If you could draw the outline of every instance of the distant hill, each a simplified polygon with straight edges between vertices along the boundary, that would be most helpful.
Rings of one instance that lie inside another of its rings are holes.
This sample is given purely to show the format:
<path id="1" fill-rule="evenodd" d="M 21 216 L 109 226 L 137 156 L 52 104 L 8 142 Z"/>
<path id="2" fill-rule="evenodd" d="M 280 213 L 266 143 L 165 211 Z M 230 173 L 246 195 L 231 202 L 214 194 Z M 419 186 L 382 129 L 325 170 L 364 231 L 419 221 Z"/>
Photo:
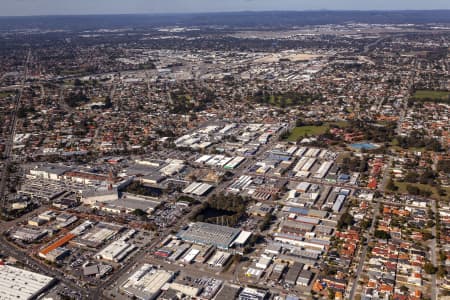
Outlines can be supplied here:
<path id="1" fill-rule="evenodd" d="M 358 22 L 376 24 L 401 24 L 408 23 L 415 24 L 438 23 L 450 24 L 450 10 L 432 10 L 428 11 L 279 11 L 257 12 L 213 13 L 183 14 L 160 14 L 138 15 L 91 15 L 69 16 L 43 16 L 21 17 L 0 17 L 0 30 L 35 28 L 51 30 L 58 29 L 83 30 L 103 28 L 117 28 L 130 27 L 139 28 L 165 26 L 227 26 L 239 28 L 251 28 L 266 27 L 282 29 L 286 27 L 312 25 L 335 24 L 342 24 L 350 22 Z"/>

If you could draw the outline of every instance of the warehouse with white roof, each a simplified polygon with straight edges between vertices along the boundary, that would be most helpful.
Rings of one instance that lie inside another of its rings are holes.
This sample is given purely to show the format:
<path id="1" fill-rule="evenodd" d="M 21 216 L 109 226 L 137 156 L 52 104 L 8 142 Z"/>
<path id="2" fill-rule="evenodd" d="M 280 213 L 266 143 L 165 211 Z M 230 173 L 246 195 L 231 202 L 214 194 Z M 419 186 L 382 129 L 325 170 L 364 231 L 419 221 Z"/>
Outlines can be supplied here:
<path id="1" fill-rule="evenodd" d="M 50 287 L 54 282 L 53 278 L 43 275 L 7 265 L 0 265 L 0 288 L 1 294 L 0 298 L 5 300 L 12 299 L 34 299 Z"/>

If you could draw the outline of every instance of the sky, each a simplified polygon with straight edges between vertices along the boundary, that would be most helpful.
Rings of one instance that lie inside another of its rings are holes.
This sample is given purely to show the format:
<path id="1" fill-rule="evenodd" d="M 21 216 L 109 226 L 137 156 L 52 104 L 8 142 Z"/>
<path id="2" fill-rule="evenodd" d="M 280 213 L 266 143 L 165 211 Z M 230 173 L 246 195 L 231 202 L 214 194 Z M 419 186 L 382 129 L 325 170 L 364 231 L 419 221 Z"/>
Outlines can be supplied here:
<path id="1" fill-rule="evenodd" d="M 450 0 L 0 0 L 0 15 L 7 16 L 44 15 L 103 14 L 161 13 L 223 12 L 228 11 L 241 11 L 248 10 L 252 11 L 273 10 L 319 10 L 323 9 L 334 10 L 409 10 L 432 9 L 450 9 Z"/>

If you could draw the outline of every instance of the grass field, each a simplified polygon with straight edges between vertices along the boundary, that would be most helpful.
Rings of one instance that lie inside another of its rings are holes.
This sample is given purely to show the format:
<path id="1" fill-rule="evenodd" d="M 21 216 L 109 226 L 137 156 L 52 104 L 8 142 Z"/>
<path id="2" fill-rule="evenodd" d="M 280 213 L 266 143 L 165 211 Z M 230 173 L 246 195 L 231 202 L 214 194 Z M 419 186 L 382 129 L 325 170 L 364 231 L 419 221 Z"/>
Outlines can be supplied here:
<path id="1" fill-rule="evenodd" d="M 414 93 L 413 98 L 415 100 L 428 100 L 441 101 L 445 101 L 443 102 L 449 101 L 450 92 L 446 91 L 442 91 L 424 90 L 419 90 Z"/>
<path id="2" fill-rule="evenodd" d="M 431 196 L 430 197 L 439 201 L 440 197 L 436 189 L 436 188 L 433 187 L 425 184 L 416 183 L 396 182 L 395 183 L 395 184 L 398 188 L 398 192 L 401 193 L 408 193 L 407 189 L 407 185 L 415 186 L 422 190 L 427 190 L 432 192 Z"/>
<path id="3" fill-rule="evenodd" d="M 336 122 L 324 123 L 323 125 L 319 126 L 307 126 L 295 127 L 291 132 L 287 139 L 288 141 L 295 142 L 307 136 L 311 137 L 312 136 L 317 136 L 321 135 L 329 131 L 331 125 L 335 125 L 341 128 L 344 128 L 348 126 L 348 123 L 345 121 L 339 121 L 341 122 Z"/>
<path id="4" fill-rule="evenodd" d="M 391 142 L 390 145 L 392 150 L 399 151 L 407 151 L 405 150 L 412 151 L 422 152 L 426 151 L 426 147 L 412 147 L 405 149 L 399 146 L 398 140 L 394 138 Z"/>
<path id="5" fill-rule="evenodd" d="M 8 92 L 0 92 L 0 98 L 4 98 L 10 95 L 12 93 Z"/>
<path id="6" fill-rule="evenodd" d="M 323 126 L 309 126 L 295 127 L 292 131 L 288 138 L 288 141 L 297 141 L 301 138 L 308 136 L 317 136 L 326 133 L 330 126 L 326 125 L 321 125 Z"/>
<path id="7" fill-rule="evenodd" d="M 271 95 L 269 99 L 269 104 L 275 106 L 281 107 L 282 106 L 283 98 L 282 96 L 278 96 L 276 97 L 272 95 Z M 291 106 L 293 101 L 292 100 L 291 98 L 285 98 L 284 101 L 284 106 Z"/>

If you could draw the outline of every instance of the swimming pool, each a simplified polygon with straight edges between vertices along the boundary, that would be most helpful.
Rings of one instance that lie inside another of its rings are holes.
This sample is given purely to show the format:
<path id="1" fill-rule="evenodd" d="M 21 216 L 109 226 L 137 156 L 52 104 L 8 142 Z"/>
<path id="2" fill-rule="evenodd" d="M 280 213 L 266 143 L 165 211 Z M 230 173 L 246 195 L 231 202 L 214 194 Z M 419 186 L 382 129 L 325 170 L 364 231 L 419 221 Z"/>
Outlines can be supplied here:
<path id="1" fill-rule="evenodd" d="M 372 150 L 378 148 L 379 146 L 375 144 L 369 143 L 353 143 L 355 144 L 351 144 L 350 147 L 357 150 L 361 150 L 363 149 L 368 150 Z"/>

